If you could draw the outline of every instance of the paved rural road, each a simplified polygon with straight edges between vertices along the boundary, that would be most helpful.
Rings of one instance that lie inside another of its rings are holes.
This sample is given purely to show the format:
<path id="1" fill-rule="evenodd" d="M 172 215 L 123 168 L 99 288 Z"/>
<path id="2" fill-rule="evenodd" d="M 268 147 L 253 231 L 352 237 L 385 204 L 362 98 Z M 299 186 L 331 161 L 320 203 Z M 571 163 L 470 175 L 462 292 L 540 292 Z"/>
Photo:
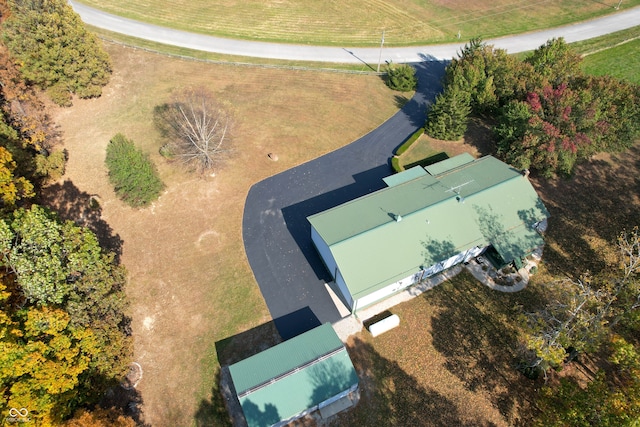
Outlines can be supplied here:
<path id="1" fill-rule="evenodd" d="M 382 178 L 391 174 L 389 158 L 393 150 L 424 123 L 426 109 L 440 90 L 440 79 L 444 72 L 445 63 L 436 59 L 451 59 L 461 45 L 449 45 L 383 49 L 383 60 L 414 63 L 419 77 L 419 91 L 399 112 L 372 132 L 343 148 L 255 184 L 248 193 L 243 216 L 243 236 L 247 257 L 271 314 L 282 337 L 288 339 L 321 323 L 337 321 L 341 316 L 324 284 L 331 279 L 316 253 L 310 238 L 310 226 L 306 217 L 384 187 Z M 381 50 L 364 48 L 350 49 L 288 45 L 231 40 L 189 33 L 137 22 L 107 14 L 74 2 L 70 2 L 86 23 L 120 33 L 162 43 L 217 53 L 280 59 L 376 64 Z M 637 25 L 640 21 L 640 7 L 591 21 L 555 29 L 487 41 L 512 53 L 534 49 L 550 38 L 562 36 L 570 42 L 589 38 Z"/>
<path id="2" fill-rule="evenodd" d="M 69 2 L 85 23 L 100 28 L 134 37 L 170 45 L 216 53 L 264 58 L 342 63 L 358 63 L 377 64 L 380 56 L 380 48 L 348 48 L 307 46 L 235 40 L 209 36 L 161 27 L 124 18 L 106 13 L 70 0 Z M 595 37 L 635 26 L 640 23 L 640 6 L 622 12 L 585 22 L 553 29 L 489 40 L 487 42 L 512 53 L 534 49 L 553 37 L 564 37 L 568 43 Z M 440 59 L 451 59 L 462 45 L 458 44 L 448 44 L 397 48 L 384 48 L 382 52 L 382 64 L 386 60 L 398 63 L 414 63 L 424 61 L 424 57 L 434 57 Z"/>

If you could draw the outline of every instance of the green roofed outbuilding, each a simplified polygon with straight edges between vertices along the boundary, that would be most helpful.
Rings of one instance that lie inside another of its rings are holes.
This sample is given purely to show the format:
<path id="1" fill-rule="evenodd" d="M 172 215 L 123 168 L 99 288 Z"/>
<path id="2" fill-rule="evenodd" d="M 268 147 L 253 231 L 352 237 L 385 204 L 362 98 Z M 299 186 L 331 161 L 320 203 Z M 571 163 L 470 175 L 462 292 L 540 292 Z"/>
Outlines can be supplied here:
<path id="1" fill-rule="evenodd" d="M 354 405 L 357 401 L 358 377 L 345 347 L 331 325 L 327 323 L 295 337 L 260 353 L 229 366 L 229 372 L 248 427 L 281 426 L 315 411 L 325 418 Z"/>
<path id="2" fill-rule="evenodd" d="M 503 264 L 516 263 L 542 246 L 544 242 L 538 230 L 544 228 L 549 214 L 528 179 L 528 173 L 518 170 L 491 156 L 475 159 L 467 153 L 423 168 L 419 166 L 384 179 L 388 187 L 309 217 L 313 242 L 342 295 L 342 299 L 353 312 L 396 293 L 423 279 L 477 256 L 490 248 Z"/>

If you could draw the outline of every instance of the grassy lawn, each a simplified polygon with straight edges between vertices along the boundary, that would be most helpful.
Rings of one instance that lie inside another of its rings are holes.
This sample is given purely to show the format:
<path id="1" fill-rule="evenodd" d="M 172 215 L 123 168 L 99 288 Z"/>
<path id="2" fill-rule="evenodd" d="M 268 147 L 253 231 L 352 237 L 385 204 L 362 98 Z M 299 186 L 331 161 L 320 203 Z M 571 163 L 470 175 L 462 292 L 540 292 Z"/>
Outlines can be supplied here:
<path id="1" fill-rule="evenodd" d="M 636 84 L 640 84 L 640 73 L 637 72 L 640 68 L 640 37 L 636 39 L 602 51 L 586 56 L 583 61 L 582 68 L 586 73 L 594 75 L 609 75 L 632 82 Z"/>
<path id="2" fill-rule="evenodd" d="M 101 198 L 102 217 L 114 235 L 122 241 L 122 261 L 129 271 L 130 312 L 135 342 L 135 360 L 143 366 L 144 377 L 139 386 L 146 421 L 155 426 L 225 425 L 226 412 L 217 397 L 218 354 L 234 350 L 230 337 L 256 329 L 269 335 L 269 314 L 244 254 L 241 225 L 245 197 L 251 185 L 267 177 L 345 145 L 376 127 L 397 111 L 396 97 L 377 76 L 370 76 L 210 64 L 171 58 L 113 45 L 106 45 L 113 62 L 114 73 L 101 98 L 90 100 L 76 100 L 72 108 L 54 110 L 53 118 L 60 128 L 69 157 L 66 176 L 50 190 L 66 200 L 73 200 L 82 196 L 97 195 Z M 152 123 L 152 108 L 168 99 L 172 90 L 191 85 L 207 85 L 220 99 L 231 103 L 236 121 L 236 143 L 234 157 L 212 177 L 194 177 L 163 161 L 158 152 L 162 142 Z M 108 179 L 104 163 L 106 144 L 117 132 L 121 132 L 155 160 L 167 189 L 151 207 L 140 210 L 130 208 L 116 198 Z M 280 159 L 275 163 L 266 156 L 275 152 Z M 251 350 L 267 345 L 268 341 L 258 341 Z"/>
<path id="3" fill-rule="evenodd" d="M 360 376 L 362 397 L 360 404 L 351 412 L 340 416 L 337 425 L 372 426 L 458 426 L 462 425 L 495 426 L 527 425 L 533 414 L 529 398 L 540 384 L 527 379 L 514 369 L 517 362 L 517 306 L 529 303 L 537 297 L 531 288 L 515 294 L 507 294 L 493 291 L 478 282 L 464 270 L 458 276 L 413 300 L 394 307 L 390 311 L 400 317 L 400 327 L 375 338 L 365 331 L 350 340 L 348 348 Z"/>
<path id="4" fill-rule="evenodd" d="M 400 45 L 458 41 L 458 33 L 465 41 L 476 36 L 487 38 L 557 26 L 613 12 L 619 0 L 573 0 L 530 2 L 523 0 L 481 0 L 477 2 L 429 0 L 356 0 L 345 2 L 332 2 L 317 0 L 249 0 L 241 2 L 229 0 L 213 2 L 205 0 L 178 0 L 170 2 L 155 0 L 136 2 L 124 0 L 80 0 L 86 4 L 119 15 L 156 24 L 195 32 L 234 38 L 282 42 L 343 46 L 379 46 L 382 31 L 385 30 L 385 44 Z M 640 4 L 640 0 L 629 0 L 622 3 L 622 9 Z"/>

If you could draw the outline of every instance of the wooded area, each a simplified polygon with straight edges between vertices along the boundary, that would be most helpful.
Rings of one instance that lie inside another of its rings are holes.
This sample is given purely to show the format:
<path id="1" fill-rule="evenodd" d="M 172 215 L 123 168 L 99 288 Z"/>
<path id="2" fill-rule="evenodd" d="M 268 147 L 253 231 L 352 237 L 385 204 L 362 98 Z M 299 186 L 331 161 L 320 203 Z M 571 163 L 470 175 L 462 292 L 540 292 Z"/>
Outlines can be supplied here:
<path id="1" fill-rule="evenodd" d="M 620 152 L 631 147 L 640 134 L 640 88 L 636 85 L 606 76 L 596 77 L 583 74 L 580 68 L 581 58 L 561 39 L 550 40 L 521 62 L 503 50 L 494 48 L 475 38 L 469 42 L 447 68 L 443 92 L 428 113 L 426 132 L 434 138 L 452 140 L 460 139 L 466 130 L 469 113 L 495 121 L 496 152 L 504 161 L 518 168 L 535 170 L 548 177 L 556 174 L 570 176 L 576 164 L 600 152 Z"/>
<path id="2" fill-rule="evenodd" d="M 127 372 L 132 352 L 128 318 L 124 315 L 126 274 L 114 253 L 102 248 L 96 235 L 88 228 L 69 221 L 62 221 L 57 214 L 37 204 L 42 185 L 63 175 L 66 154 L 58 148 L 58 134 L 32 84 L 63 87 L 66 92 L 86 96 L 98 96 L 101 79 L 79 75 L 91 71 L 84 60 L 92 60 L 86 49 L 75 50 L 77 38 L 88 37 L 83 25 L 65 2 L 12 2 L 13 15 L 2 2 L 2 17 L 11 16 L 3 25 L 4 40 L 15 49 L 13 58 L 4 45 L 0 45 L 0 136 L 0 383 L 0 407 L 4 415 L 16 407 L 17 422 L 30 421 L 42 426 L 59 425 L 73 417 L 72 425 L 134 425 L 133 421 L 110 409 L 90 411 L 109 388 L 117 386 Z M 56 43 L 61 43 L 67 47 L 61 51 Z M 65 51 L 77 56 L 57 55 Z M 63 62 L 75 63 L 77 68 L 70 67 Z"/>

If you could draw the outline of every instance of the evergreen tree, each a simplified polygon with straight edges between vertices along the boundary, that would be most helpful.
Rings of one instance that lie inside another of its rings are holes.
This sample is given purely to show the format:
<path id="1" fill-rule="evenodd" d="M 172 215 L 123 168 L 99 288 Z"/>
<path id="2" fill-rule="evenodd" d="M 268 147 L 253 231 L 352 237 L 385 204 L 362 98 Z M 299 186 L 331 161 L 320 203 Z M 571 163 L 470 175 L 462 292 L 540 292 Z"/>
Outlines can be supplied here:
<path id="1" fill-rule="evenodd" d="M 106 164 L 108 165 L 110 182 L 114 185 L 116 193 L 123 201 L 134 207 L 139 207 L 147 205 L 158 197 L 164 186 L 157 174 L 156 168 L 147 155 L 135 147 L 133 142 L 127 139 L 121 134 L 117 134 L 112 139 L 107 148 Z"/>
<path id="2" fill-rule="evenodd" d="M 467 121 L 471 110 L 469 96 L 461 89 L 455 85 L 451 85 L 446 88 L 444 92 L 438 95 L 435 102 L 428 113 L 425 131 L 431 137 L 444 140 L 458 140 L 463 136 L 467 128 Z"/>

